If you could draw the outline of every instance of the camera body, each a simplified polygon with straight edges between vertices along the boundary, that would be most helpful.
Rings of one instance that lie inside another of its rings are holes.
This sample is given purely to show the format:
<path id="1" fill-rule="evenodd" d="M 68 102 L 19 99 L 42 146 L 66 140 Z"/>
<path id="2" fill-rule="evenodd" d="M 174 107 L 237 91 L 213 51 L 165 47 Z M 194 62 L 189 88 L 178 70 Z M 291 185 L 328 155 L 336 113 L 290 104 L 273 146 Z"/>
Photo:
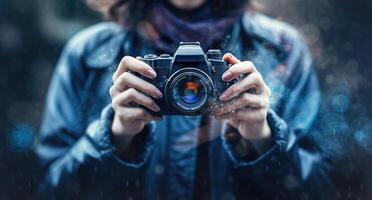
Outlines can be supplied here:
<path id="1" fill-rule="evenodd" d="M 212 49 L 205 54 L 202 49 L 199 42 L 181 42 L 173 57 L 167 54 L 163 54 L 159 56 L 151 54 L 146 55 L 141 59 L 156 71 L 157 75 L 156 79 L 151 79 L 141 76 L 144 79 L 158 88 L 163 94 L 163 98 L 154 100 L 162 110 L 158 114 L 146 109 L 154 115 L 205 115 L 212 114 L 212 108 L 218 101 L 219 96 L 229 87 L 235 82 L 226 82 L 222 80 L 223 73 L 230 67 L 226 62 L 222 60 L 222 54 L 220 50 Z"/>

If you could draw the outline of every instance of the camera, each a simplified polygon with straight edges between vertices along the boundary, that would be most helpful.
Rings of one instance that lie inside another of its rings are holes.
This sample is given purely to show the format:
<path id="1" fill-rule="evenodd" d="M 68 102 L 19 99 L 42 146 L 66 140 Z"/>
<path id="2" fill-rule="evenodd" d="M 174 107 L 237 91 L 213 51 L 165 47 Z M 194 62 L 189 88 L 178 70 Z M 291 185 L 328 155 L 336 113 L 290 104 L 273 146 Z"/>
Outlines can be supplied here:
<path id="1" fill-rule="evenodd" d="M 222 60 L 222 54 L 220 50 L 216 49 L 211 49 L 205 54 L 201 47 L 199 42 L 181 42 L 173 57 L 167 54 L 163 54 L 159 56 L 152 54 L 145 55 L 141 60 L 149 65 L 156 71 L 157 75 L 156 79 L 151 79 L 141 76 L 144 79 L 158 88 L 163 94 L 163 98 L 154 100 L 162 110 L 158 114 L 146 109 L 154 115 L 205 115 L 212 114 L 213 110 L 212 107 L 218 103 L 218 97 L 235 82 L 226 82 L 222 80 L 223 73 L 230 67 L 226 62 Z"/>

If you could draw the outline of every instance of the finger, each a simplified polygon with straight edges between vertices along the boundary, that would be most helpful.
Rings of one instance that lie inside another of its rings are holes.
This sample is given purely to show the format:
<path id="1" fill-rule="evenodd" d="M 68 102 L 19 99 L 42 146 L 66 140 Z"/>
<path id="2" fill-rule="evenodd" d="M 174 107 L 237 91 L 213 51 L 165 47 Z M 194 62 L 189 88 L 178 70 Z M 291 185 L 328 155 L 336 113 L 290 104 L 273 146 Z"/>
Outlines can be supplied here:
<path id="1" fill-rule="evenodd" d="M 258 93 L 260 93 L 265 84 L 260 74 L 258 73 L 252 73 L 246 77 L 242 80 L 234 84 L 230 87 L 220 96 L 220 100 L 225 101 L 227 101 L 237 96 L 246 91 L 253 89 Z"/>
<path id="2" fill-rule="evenodd" d="M 242 108 L 248 107 L 254 109 L 264 108 L 268 108 L 269 106 L 269 100 L 266 96 L 256 95 L 248 93 L 245 93 L 238 98 L 238 99 L 230 101 L 231 102 L 222 103 L 222 104 L 220 108 L 222 109 L 218 109 L 215 114 L 218 115 L 222 115 L 233 111 Z"/>
<path id="3" fill-rule="evenodd" d="M 114 108 L 126 106 L 131 103 L 133 103 L 133 102 L 146 107 L 151 110 L 155 111 L 156 112 L 160 111 L 160 107 L 149 97 L 138 91 L 135 89 L 131 88 L 118 95 L 112 100 L 112 104 Z"/>
<path id="4" fill-rule="evenodd" d="M 119 93 L 128 88 L 135 88 L 135 89 L 140 91 L 155 98 L 161 98 L 162 94 L 160 90 L 155 87 L 155 86 L 140 78 L 129 72 L 124 72 L 117 80 L 110 91 L 110 95 L 113 96 L 117 95 Z"/>
<path id="5" fill-rule="evenodd" d="M 228 119 L 225 121 L 232 126 L 237 129 L 239 128 L 239 125 L 241 121 L 240 120 Z"/>
<path id="6" fill-rule="evenodd" d="M 267 115 L 267 109 L 263 108 L 260 109 L 252 110 L 241 109 L 234 112 L 230 112 L 223 115 L 216 116 L 216 119 L 220 119 L 237 120 L 248 122 L 253 124 L 256 123 L 261 122 L 266 119 Z"/>
<path id="7" fill-rule="evenodd" d="M 141 108 L 127 107 L 121 107 L 115 110 L 115 112 L 121 117 L 119 118 L 125 121 L 129 121 L 142 120 L 149 121 L 158 119 L 158 117 L 154 116 L 153 116 L 148 112 L 145 110 Z"/>
<path id="8" fill-rule="evenodd" d="M 222 79 L 225 81 L 230 81 L 237 78 L 242 74 L 248 74 L 252 73 L 257 72 L 257 70 L 252 62 L 248 61 L 243 61 L 245 62 L 240 62 L 232 66 L 222 75 Z"/>
<path id="9" fill-rule="evenodd" d="M 227 62 L 228 64 L 232 64 L 233 65 L 241 62 L 240 60 L 235 57 L 235 56 L 230 53 L 226 53 L 223 57 L 223 60 Z"/>
<path id="10" fill-rule="evenodd" d="M 142 75 L 152 79 L 156 77 L 156 73 L 148 64 L 130 56 L 125 56 L 120 62 L 116 71 L 113 76 L 113 82 L 117 82 L 116 81 L 124 72 L 133 71 L 141 74 Z"/>

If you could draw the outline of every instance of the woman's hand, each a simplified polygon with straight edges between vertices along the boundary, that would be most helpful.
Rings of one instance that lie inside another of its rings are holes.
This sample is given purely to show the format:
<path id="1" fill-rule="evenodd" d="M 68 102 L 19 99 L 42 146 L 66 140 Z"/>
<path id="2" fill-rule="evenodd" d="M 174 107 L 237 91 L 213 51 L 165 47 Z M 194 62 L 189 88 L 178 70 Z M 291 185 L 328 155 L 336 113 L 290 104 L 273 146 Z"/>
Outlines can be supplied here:
<path id="1" fill-rule="evenodd" d="M 112 106 L 115 112 L 115 114 L 111 129 L 113 134 L 113 141 L 119 151 L 125 151 L 125 149 L 129 144 L 135 135 L 143 130 L 144 126 L 149 122 L 153 120 L 160 120 L 160 118 L 152 116 L 149 112 L 137 106 L 132 106 L 133 103 L 144 106 L 151 110 L 157 112 L 160 110 L 159 106 L 155 103 L 151 97 L 158 98 L 162 98 L 162 93 L 153 85 L 140 78 L 132 73 L 130 72 L 135 72 L 152 79 L 156 77 L 156 72 L 148 65 L 138 59 L 129 56 L 125 56 L 121 61 L 116 71 L 113 75 L 113 85 L 110 89 L 110 95 L 112 99 Z"/>
<path id="2" fill-rule="evenodd" d="M 269 139 L 271 136 L 271 132 L 266 119 L 270 103 L 269 99 L 271 92 L 265 83 L 261 75 L 257 70 L 252 62 L 246 61 L 242 62 L 230 54 L 225 54 L 223 58 L 225 61 L 233 65 L 222 76 L 223 81 L 230 81 L 237 78 L 241 75 L 245 75 L 243 79 L 233 85 L 229 88 L 220 96 L 220 100 L 223 102 L 220 108 L 215 113 L 217 119 L 226 119 L 229 124 L 236 128 L 243 137 L 251 141 L 261 141 L 265 139 Z"/>

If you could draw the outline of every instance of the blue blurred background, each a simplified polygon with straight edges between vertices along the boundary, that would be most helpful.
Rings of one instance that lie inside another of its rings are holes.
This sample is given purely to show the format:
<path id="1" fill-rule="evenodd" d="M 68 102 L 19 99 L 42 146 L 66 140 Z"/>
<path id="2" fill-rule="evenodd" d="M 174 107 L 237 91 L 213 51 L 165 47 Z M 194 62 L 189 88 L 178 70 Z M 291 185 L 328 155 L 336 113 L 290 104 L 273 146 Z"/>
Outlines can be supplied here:
<path id="1" fill-rule="evenodd" d="M 318 122 L 314 134 L 313 140 L 332 164 L 332 177 L 338 189 L 338 199 L 372 199 L 372 108 L 371 104 L 372 96 L 372 2 L 364 0 L 314 0 L 310 1 L 300 0 L 260 0 L 264 13 L 291 23 L 302 32 L 311 48 L 316 64 L 317 73 L 320 80 L 323 93 L 323 102 Z M 15 0 L 0 0 L 0 138 L 0 199 L 30 198 L 34 193 L 37 172 L 33 148 L 37 142 L 37 135 L 48 85 L 55 64 L 65 42 L 78 31 L 101 20 L 100 16 L 87 8 L 83 0 L 35 0 L 31 1 Z"/>

